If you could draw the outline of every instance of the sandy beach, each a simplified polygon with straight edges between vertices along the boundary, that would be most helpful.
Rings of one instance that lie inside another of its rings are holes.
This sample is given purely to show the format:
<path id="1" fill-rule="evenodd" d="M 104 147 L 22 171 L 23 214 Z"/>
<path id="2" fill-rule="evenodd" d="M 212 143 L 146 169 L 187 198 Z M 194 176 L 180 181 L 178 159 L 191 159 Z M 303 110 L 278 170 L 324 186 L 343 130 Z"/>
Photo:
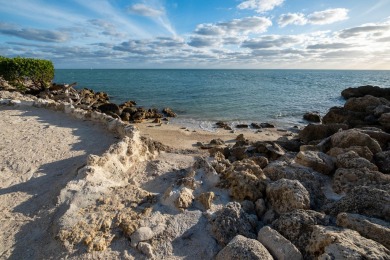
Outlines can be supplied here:
<path id="1" fill-rule="evenodd" d="M 294 259 L 314 259 L 318 255 L 328 256 L 326 251 L 348 258 L 345 248 L 361 256 L 373 255 L 381 260 L 390 254 L 388 236 L 389 205 L 388 186 L 388 146 L 390 134 L 378 128 L 354 129 L 356 118 L 350 117 L 344 121 L 351 125 L 334 123 L 309 125 L 298 133 L 297 129 L 284 130 L 276 128 L 223 130 L 211 132 L 168 123 L 156 124 L 149 120 L 137 124 L 129 123 L 100 112 L 75 108 L 72 104 L 2 91 L 0 103 L 0 217 L 1 221 L 0 258 L 5 259 L 211 259 L 236 254 L 233 249 L 244 255 L 250 252 L 268 259 L 284 259 L 292 254 Z M 388 132 L 388 114 L 382 104 L 390 105 L 389 101 L 371 96 L 352 98 L 342 109 L 347 110 L 373 103 L 380 108 L 377 125 Z M 323 120 L 338 120 L 331 110 Z M 296 218 L 310 226 L 308 230 L 295 223 Z M 327 236 L 337 236 L 336 240 L 328 241 Z"/>

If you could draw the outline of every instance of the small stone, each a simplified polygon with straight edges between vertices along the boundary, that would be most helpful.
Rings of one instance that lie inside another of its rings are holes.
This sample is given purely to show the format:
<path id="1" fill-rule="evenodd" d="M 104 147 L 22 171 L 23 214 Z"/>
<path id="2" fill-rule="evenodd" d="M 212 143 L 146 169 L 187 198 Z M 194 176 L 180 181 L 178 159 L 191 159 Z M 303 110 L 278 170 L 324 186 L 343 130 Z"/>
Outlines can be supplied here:
<path id="1" fill-rule="evenodd" d="M 199 202 L 203 205 L 206 210 L 210 209 L 212 205 L 212 202 L 215 196 L 214 192 L 204 192 L 206 193 L 202 193 L 198 198 Z"/>
<path id="2" fill-rule="evenodd" d="M 148 227 L 141 227 L 133 233 L 130 237 L 131 241 L 131 245 L 134 247 L 137 247 L 138 243 L 152 239 L 154 235 L 153 231 Z"/>
<path id="3" fill-rule="evenodd" d="M 145 255 L 150 259 L 155 259 L 155 255 L 153 251 L 153 247 L 148 243 L 144 242 L 140 242 L 137 247 L 137 249 Z"/>

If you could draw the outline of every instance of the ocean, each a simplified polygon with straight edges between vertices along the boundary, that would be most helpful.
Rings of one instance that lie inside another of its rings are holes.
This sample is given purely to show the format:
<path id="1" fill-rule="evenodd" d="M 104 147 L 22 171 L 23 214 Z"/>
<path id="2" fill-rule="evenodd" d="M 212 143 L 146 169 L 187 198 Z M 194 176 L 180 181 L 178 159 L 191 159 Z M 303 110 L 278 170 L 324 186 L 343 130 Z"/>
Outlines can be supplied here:
<path id="1" fill-rule="evenodd" d="M 390 71 L 358 71 L 324 70 L 222 70 L 158 69 L 154 70 L 140 69 L 94 69 L 68 70 L 56 69 L 55 74 L 55 83 L 67 83 L 78 82 L 77 88 L 87 88 L 108 93 L 112 101 L 119 104 L 128 100 L 135 100 L 139 106 L 160 108 L 169 107 L 180 115 L 173 122 L 191 127 L 198 127 L 212 131 L 215 122 L 221 120 L 234 125 L 238 123 L 267 122 L 282 127 L 307 124 L 302 118 L 303 114 L 310 111 L 317 111 L 324 115 L 330 107 L 343 105 L 344 101 L 340 94 L 342 90 L 348 87 L 355 87 L 363 85 L 374 85 L 382 87 L 390 87 Z"/>

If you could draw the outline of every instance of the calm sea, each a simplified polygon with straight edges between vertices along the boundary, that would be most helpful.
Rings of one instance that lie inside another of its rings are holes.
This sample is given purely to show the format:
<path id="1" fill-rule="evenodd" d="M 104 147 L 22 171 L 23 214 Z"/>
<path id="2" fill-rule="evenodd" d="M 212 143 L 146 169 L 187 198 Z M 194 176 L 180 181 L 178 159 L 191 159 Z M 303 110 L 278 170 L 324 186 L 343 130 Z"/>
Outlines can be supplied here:
<path id="1" fill-rule="evenodd" d="M 231 123 L 270 122 L 282 127 L 303 124 L 302 115 L 309 111 L 319 111 L 323 116 L 330 107 L 342 105 L 344 102 L 340 95 L 341 91 L 346 88 L 369 84 L 384 87 L 390 87 L 390 71 L 351 71 L 329 70 L 131 70 L 56 70 L 55 83 L 67 83 L 78 82 L 78 88 L 90 88 L 96 91 L 103 91 L 109 94 L 113 102 L 119 103 L 129 100 L 135 100 L 139 106 L 160 108 L 170 107 L 180 115 L 175 121 L 184 125 L 195 126 L 211 130 L 214 121 L 223 120 Z"/>

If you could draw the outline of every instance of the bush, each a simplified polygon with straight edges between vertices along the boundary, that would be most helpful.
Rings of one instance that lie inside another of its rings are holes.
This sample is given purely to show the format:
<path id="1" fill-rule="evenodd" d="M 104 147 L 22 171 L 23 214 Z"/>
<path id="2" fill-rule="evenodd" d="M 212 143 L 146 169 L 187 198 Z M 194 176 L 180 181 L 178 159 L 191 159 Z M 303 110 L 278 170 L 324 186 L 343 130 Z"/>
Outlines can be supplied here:
<path id="1" fill-rule="evenodd" d="M 26 81 L 32 81 L 32 86 L 31 86 L 34 90 L 41 91 L 49 86 L 54 77 L 54 67 L 51 61 L 47 60 L 28 58 L 17 57 L 13 58 L 8 58 L 0 56 L 0 75 L 6 80 L 18 87 L 23 86 L 29 88 L 31 87 L 24 85 Z"/>

